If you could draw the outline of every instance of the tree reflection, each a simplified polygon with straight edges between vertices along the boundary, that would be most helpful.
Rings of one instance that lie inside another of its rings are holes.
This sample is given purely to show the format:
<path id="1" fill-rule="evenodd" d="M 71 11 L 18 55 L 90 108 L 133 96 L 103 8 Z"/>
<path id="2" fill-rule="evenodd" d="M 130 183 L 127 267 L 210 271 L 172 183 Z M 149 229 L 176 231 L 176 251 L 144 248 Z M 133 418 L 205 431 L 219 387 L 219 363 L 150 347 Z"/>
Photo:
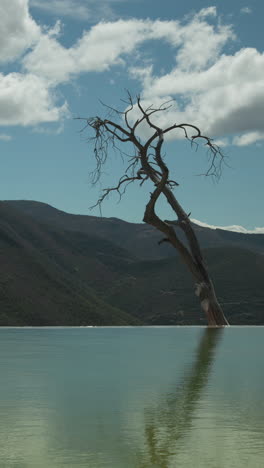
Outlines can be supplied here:
<path id="1" fill-rule="evenodd" d="M 149 408 L 145 410 L 145 444 L 143 452 L 138 458 L 138 468 L 168 468 L 172 457 L 176 455 L 180 447 L 180 442 L 189 431 L 192 425 L 195 409 L 208 382 L 211 368 L 214 361 L 216 348 L 219 342 L 223 332 L 223 328 L 207 328 L 204 331 L 195 354 L 196 357 L 194 362 L 184 376 L 182 380 L 173 392 L 166 395 L 156 408 Z"/>

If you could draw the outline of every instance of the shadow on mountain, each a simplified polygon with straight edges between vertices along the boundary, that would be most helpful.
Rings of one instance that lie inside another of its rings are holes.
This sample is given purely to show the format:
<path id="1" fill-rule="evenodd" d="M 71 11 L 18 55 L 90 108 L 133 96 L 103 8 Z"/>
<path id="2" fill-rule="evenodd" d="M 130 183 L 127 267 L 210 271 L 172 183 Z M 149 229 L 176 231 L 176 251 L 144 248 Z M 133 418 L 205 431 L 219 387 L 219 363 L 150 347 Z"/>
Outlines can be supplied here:
<path id="1" fill-rule="evenodd" d="M 160 236 L 149 226 L 129 223 L 113 218 L 102 218 L 68 214 L 42 203 L 21 201 L 0 202 L 0 325 L 72 325 L 205 325 L 206 322 L 194 293 L 193 280 L 186 269 L 172 249 L 165 250 L 157 245 Z M 264 324 L 264 299 L 263 292 L 264 258 L 262 251 L 264 236 L 219 232 L 197 226 L 208 263 L 216 288 L 217 295 L 230 324 Z"/>

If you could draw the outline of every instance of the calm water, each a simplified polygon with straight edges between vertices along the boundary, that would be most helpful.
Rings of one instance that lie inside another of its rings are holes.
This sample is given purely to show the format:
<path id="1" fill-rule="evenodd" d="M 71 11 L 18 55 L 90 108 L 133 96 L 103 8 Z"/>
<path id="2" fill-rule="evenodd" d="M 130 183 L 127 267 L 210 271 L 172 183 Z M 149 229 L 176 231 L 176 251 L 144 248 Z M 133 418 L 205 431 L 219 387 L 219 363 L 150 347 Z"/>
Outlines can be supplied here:
<path id="1" fill-rule="evenodd" d="M 37 468 L 173 468 L 177 467 L 220 468 L 264 468 L 264 328 L 231 328 L 220 330 L 197 328 L 147 328 L 42 329 L 0 329 L 0 468 Z"/>

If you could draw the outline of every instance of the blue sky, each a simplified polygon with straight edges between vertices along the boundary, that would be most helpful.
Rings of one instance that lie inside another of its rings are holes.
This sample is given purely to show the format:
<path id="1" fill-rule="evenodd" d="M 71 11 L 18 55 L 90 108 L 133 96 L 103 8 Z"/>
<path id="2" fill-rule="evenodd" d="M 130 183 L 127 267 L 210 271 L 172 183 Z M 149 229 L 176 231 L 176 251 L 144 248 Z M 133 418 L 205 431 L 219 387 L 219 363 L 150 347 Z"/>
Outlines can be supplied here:
<path id="1" fill-rule="evenodd" d="M 264 77 L 263 28 L 264 3 L 257 0 L 248 2 L 238 0 L 210 2 L 187 0 L 183 2 L 150 0 L 11 0 L 0 0 L 0 95 L 1 199 L 25 199 L 43 201 L 67 212 L 98 215 L 98 210 L 90 212 L 89 207 L 95 203 L 102 188 L 113 185 L 122 173 L 122 163 L 116 155 L 110 154 L 101 183 L 96 187 L 91 187 L 89 173 L 94 167 L 93 152 L 87 143 L 85 133 L 80 134 L 81 124 L 73 117 L 103 115 L 105 111 L 99 100 L 122 109 L 126 87 L 134 95 L 140 93 L 144 103 L 158 103 L 171 99 L 175 99 L 173 108 L 163 117 L 162 124 L 178 121 L 186 121 L 198 125 L 204 133 L 213 138 L 221 145 L 228 162 L 218 183 L 198 175 L 206 170 L 207 164 L 206 154 L 202 146 L 197 153 L 175 133 L 167 144 L 166 159 L 174 177 L 180 184 L 175 193 L 186 211 L 192 213 L 192 218 L 213 226 L 238 226 L 232 229 L 264 232 L 263 208 L 264 140 Z M 134 222 L 141 222 L 150 188 L 131 187 L 120 204 L 113 195 L 103 206 L 103 215 L 117 217 Z M 162 218 L 175 218 L 166 205 L 161 203 L 159 208 Z"/>

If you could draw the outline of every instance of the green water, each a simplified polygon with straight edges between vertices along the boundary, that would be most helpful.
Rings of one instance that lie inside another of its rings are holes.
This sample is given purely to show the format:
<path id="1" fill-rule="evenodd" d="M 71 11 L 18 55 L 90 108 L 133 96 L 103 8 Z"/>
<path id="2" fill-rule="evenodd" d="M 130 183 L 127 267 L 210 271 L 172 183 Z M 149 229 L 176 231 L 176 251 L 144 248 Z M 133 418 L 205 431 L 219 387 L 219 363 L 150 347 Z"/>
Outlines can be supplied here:
<path id="1" fill-rule="evenodd" d="M 263 468 L 264 464 L 264 328 L 230 328 L 222 330 L 208 330 L 201 328 L 143 328 L 0 329 L 0 468 L 82 468 L 194 468 Z"/>

